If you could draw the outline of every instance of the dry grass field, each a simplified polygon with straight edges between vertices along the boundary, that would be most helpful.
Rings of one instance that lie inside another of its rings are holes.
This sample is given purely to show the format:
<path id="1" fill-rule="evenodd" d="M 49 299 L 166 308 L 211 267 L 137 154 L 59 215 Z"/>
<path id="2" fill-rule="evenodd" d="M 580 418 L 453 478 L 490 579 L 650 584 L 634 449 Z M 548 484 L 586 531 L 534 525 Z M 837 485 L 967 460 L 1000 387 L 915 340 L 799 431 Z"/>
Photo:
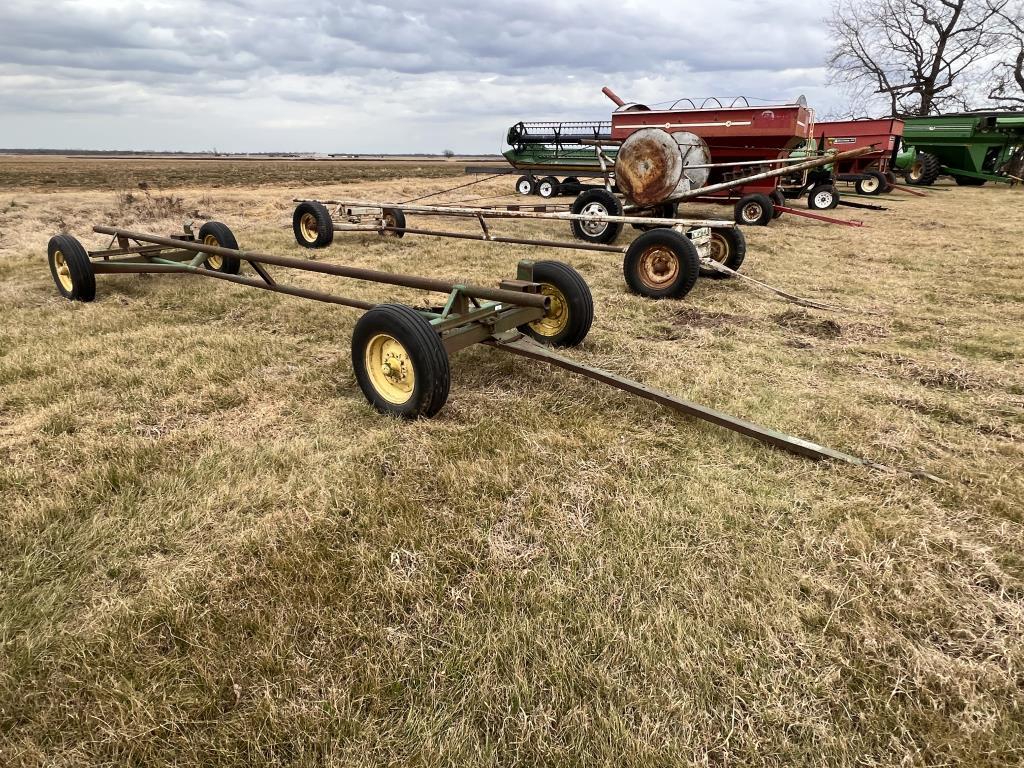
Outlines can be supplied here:
<path id="1" fill-rule="evenodd" d="M 91 225 L 119 223 L 167 235 L 192 216 L 226 221 L 244 246 L 303 256 L 290 231 L 291 197 L 349 196 L 407 199 L 465 180 L 451 164 L 393 167 L 0 158 L 0 766 L 701 765 L 726 766 L 1019 766 L 1024 760 L 1024 291 L 1021 190 L 937 186 L 927 199 L 893 195 L 887 213 L 838 211 L 868 224 L 859 230 L 786 217 L 765 229 L 748 229 L 747 275 L 848 310 L 832 314 L 788 305 L 736 281 L 703 280 L 684 302 L 652 302 L 627 293 L 617 256 L 410 237 L 344 236 L 316 259 L 493 284 L 524 258 L 561 258 L 578 267 L 593 288 L 597 316 L 589 339 L 570 355 L 769 426 L 895 466 L 924 468 L 948 483 L 800 459 L 559 371 L 481 346 L 455 355 L 449 405 L 434 419 L 405 424 L 372 411 L 353 380 L 348 346 L 356 311 L 178 275 L 99 277 L 96 302 L 74 305 L 58 297 L 45 264 L 46 240 L 63 229 L 98 247 Z M 360 299 L 423 302 L 418 293 L 303 273 L 299 285 L 345 288 Z M 494 227 L 504 232 L 568 235 L 565 226 L 530 223 Z M 448 200 L 507 192 L 508 179 L 453 193 Z"/>

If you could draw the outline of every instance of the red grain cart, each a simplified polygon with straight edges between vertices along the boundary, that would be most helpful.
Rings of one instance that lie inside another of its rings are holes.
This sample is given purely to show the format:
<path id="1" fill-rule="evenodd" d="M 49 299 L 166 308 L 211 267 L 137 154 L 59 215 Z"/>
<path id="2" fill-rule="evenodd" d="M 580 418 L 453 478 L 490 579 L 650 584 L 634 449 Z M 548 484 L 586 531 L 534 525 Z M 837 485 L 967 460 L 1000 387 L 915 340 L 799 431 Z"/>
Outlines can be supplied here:
<path id="1" fill-rule="evenodd" d="M 903 135 L 904 124 L 902 120 L 887 118 L 823 122 L 815 125 L 814 133 L 818 152 L 841 152 L 873 145 L 877 147 L 876 151 L 851 159 L 842 161 L 809 175 L 808 180 L 823 183 L 831 169 L 831 180 L 854 183 L 857 193 L 864 195 L 877 195 L 892 191 L 897 180 L 893 170 Z"/>
<path id="2" fill-rule="evenodd" d="M 711 185 L 750 175 L 777 166 L 768 162 L 789 159 L 794 151 L 807 145 L 813 135 L 814 115 L 803 97 L 790 104 L 752 105 L 743 97 L 736 99 L 727 106 L 717 99 L 707 99 L 699 105 L 688 99 L 677 101 L 669 109 L 651 109 L 645 105 L 625 103 L 606 87 L 603 91 L 618 107 L 612 116 L 612 139 L 621 141 L 642 128 L 660 128 L 670 133 L 687 132 L 697 135 L 707 143 L 713 163 L 707 183 Z M 781 213 L 775 208 L 786 206 L 777 177 L 755 181 L 698 199 L 706 202 L 735 203 L 736 221 L 742 224 L 766 224 Z"/>

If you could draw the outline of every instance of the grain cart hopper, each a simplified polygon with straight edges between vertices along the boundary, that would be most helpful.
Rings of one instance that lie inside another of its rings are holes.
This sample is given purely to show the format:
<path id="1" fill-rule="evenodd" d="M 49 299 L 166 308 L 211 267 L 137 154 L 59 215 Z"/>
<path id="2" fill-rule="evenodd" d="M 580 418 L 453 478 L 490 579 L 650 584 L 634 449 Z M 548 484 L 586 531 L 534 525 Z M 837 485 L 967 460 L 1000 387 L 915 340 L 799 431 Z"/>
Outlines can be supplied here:
<path id="1" fill-rule="evenodd" d="M 785 193 L 788 198 L 808 194 L 808 205 L 814 208 L 816 189 L 819 193 L 823 187 L 833 188 L 834 181 L 853 183 L 858 194 L 876 196 L 893 190 L 897 180 L 893 170 L 903 131 L 903 121 L 888 118 L 822 122 L 814 126 L 814 142 L 810 146 L 812 154 L 834 153 L 869 146 L 873 147 L 872 151 L 858 157 L 834 163 L 792 180 L 787 179 Z M 803 157 L 806 150 L 796 150 L 794 157 Z"/>
<path id="2" fill-rule="evenodd" d="M 1021 166 L 1024 162 L 1024 111 L 979 111 L 939 116 L 906 118 L 903 141 L 904 149 L 897 157 L 897 167 L 905 173 L 908 184 L 932 185 L 940 175 L 950 175 L 960 186 L 980 186 L 989 181 L 1010 183 L 1022 180 Z"/>

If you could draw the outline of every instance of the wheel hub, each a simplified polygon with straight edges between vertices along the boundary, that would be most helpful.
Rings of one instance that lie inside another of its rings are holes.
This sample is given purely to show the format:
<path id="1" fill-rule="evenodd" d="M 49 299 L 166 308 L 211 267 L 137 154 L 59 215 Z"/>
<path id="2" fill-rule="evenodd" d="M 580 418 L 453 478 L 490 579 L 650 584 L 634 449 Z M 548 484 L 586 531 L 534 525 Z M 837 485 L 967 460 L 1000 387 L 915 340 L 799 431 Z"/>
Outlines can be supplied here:
<path id="1" fill-rule="evenodd" d="M 816 204 L 823 209 L 828 207 L 832 201 L 832 194 L 829 192 L 820 192 L 815 195 Z"/>
<path id="2" fill-rule="evenodd" d="M 219 270 L 222 268 L 224 262 L 222 256 L 213 254 L 209 254 L 206 260 L 207 265 L 210 269 Z M 203 241 L 205 245 L 215 246 L 219 246 L 219 243 L 214 235 L 207 235 Z"/>
<path id="3" fill-rule="evenodd" d="M 73 289 L 73 283 L 66 260 L 62 252 L 58 250 L 54 255 L 54 261 L 58 280 L 63 288 L 70 293 Z"/>
<path id="4" fill-rule="evenodd" d="M 317 239 L 318 235 L 318 228 L 315 216 L 311 213 L 305 213 L 300 219 L 299 227 L 304 240 L 311 243 Z"/>
<path id="5" fill-rule="evenodd" d="M 717 232 L 713 232 L 710 244 L 710 258 L 718 262 L 723 264 L 727 261 L 729 254 L 729 246 L 724 237 Z"/>
<path id="6" fill-rule="evenodd" d="M 743 209 L 743 217 L 746 222 L 750 223 L 758 221 L 761 217 L 763 212 L 762 206 L 755 202 L 749 202 Z"/>
<path id="7" fill-rule="evenodd" d="M 555 337 L 565 329 L 569 320 L 569 312 L 567 299 L 563 293 L 551 284 L 544 283 L 541 287 L 541 294 L 550 297 L 550 306 L 544 317 L 529 324 L 540 335 L 547 337 Z"/>
<path id="8" fill-rule="evenodd" d="M 639 277 L 649 287 L 657 289 L 667 286 L 676 280 L 679 272 L 679 261 L 675 254 L 661 245 L 651 247 L 642 254 L 640 261 Z"/>
<path id="9" fill-rule="evenodd" d="M 366 348 L 365 357 L 366 369 L 373 387 L 387 401 L 399 405 L 408 401 L 412 396 L 415 385 L 415 373 L 412 361 L 405 347 L 395 338 L 386 334 L 378 334 L 372 338 Z"/>
<path id="10" fill-rule="evenodd" d="M 582 223 L 582 228 L 590 235 L 595 237 L 601 235 L 607 230 L 609 223 L 605 221 L 585 220 Z M 597 202 L 593 202 L 586 205 L 583 209 L 581 213 L 585 215 L 598 216 L 608 216 L 608 209 L 602 204 Z"/>

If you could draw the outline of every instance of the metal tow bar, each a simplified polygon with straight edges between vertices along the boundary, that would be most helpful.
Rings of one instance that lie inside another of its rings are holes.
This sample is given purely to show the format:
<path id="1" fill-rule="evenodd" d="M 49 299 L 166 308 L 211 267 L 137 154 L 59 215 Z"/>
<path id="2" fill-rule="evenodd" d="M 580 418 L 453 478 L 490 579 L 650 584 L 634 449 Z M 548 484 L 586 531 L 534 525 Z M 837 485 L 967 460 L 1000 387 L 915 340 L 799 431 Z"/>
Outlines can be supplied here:
<path id="1" fill-rule="evenodd" d="M 698 418 L 786 451 L 816 460 L 831 460 L 888 472 L 906 472 L 915 477 L 945 483 L 942 479 L 921 470 L 907 470 L 897 469 L 833 449 L 793 436 L 785 434 L 675 396 L 667 392 L 598 368 L 579 363 L 519 335 L 509 340 L 495 339 L 483 342 L 491 346 L 533 360 L 544 362 L 603 383 L 685 414 Z"/>

